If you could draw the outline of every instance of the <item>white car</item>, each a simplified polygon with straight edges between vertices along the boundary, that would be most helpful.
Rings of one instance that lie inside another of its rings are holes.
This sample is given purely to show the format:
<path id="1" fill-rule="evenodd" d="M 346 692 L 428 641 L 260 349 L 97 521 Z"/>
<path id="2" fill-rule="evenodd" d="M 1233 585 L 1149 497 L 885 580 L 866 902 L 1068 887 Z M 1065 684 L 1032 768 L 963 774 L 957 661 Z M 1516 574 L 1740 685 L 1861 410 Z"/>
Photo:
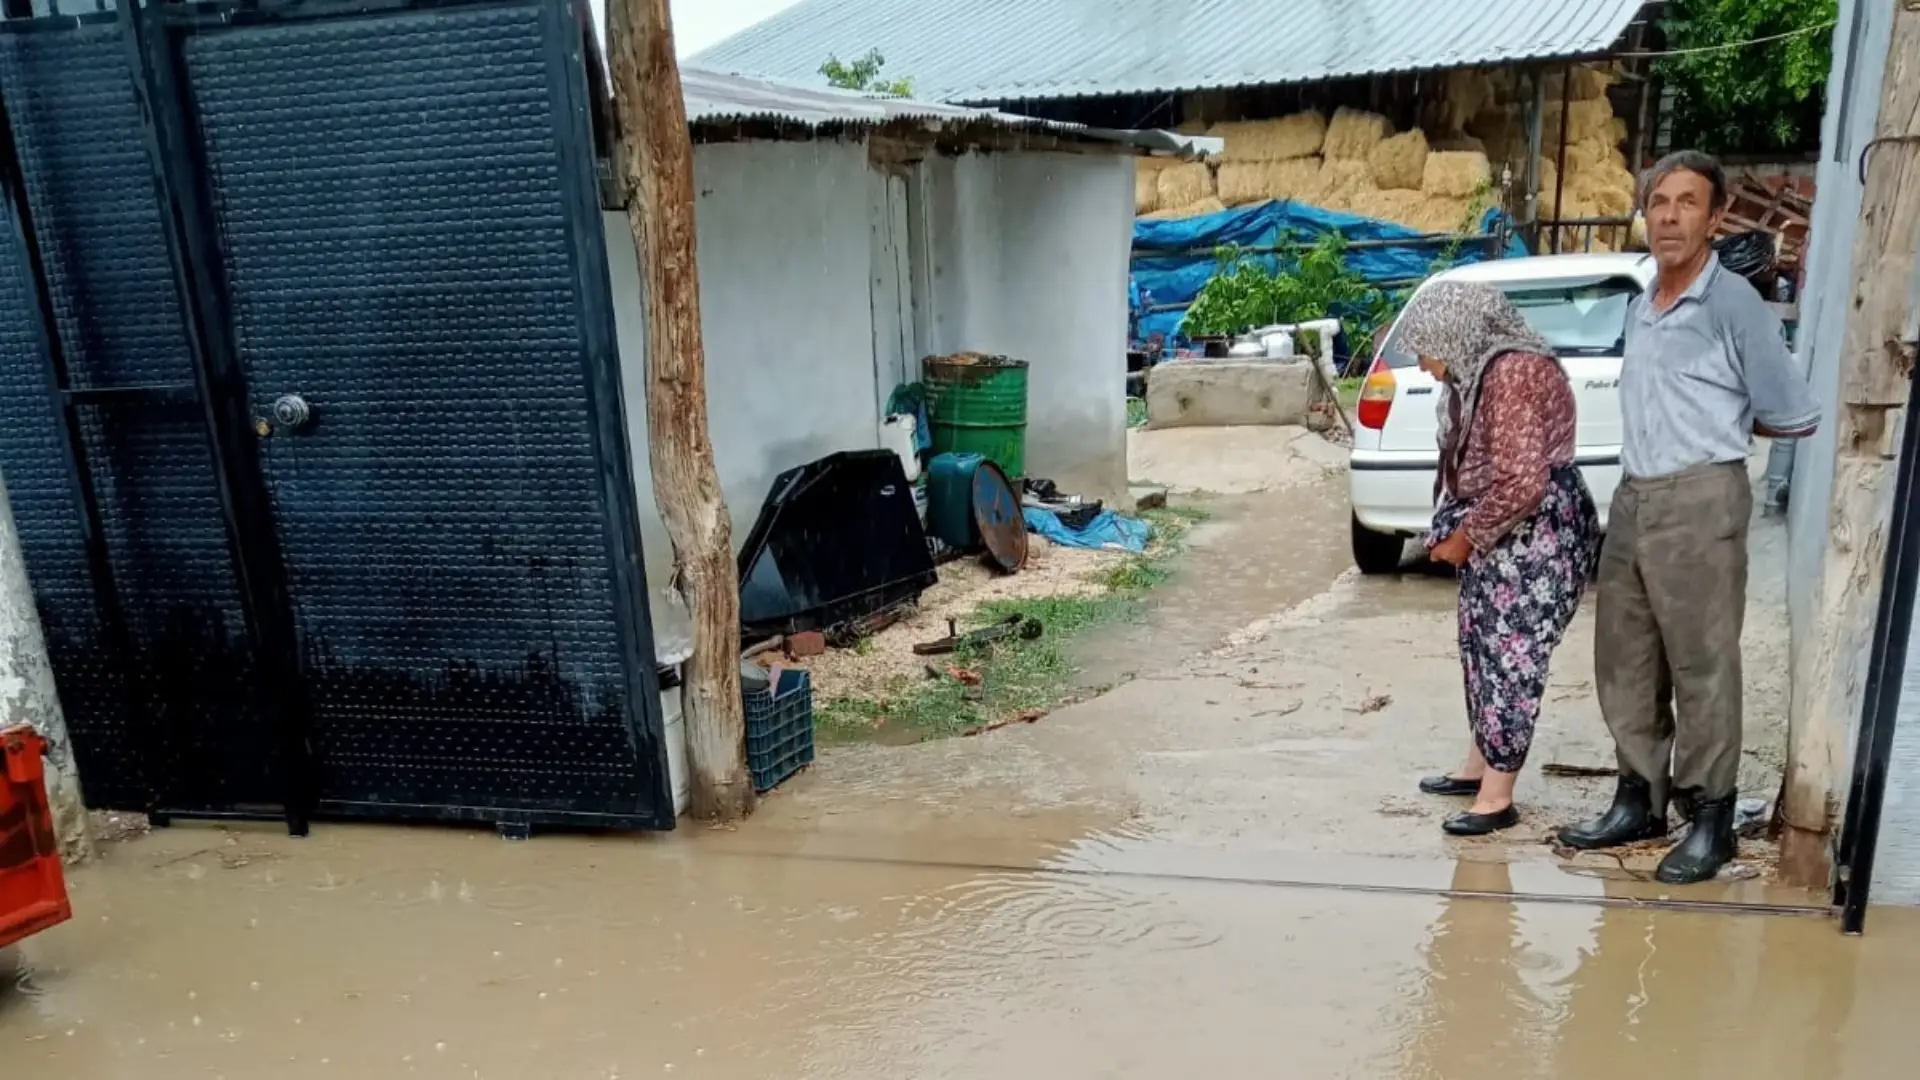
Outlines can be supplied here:
<path id="1" fill-rule="evenodd" d="M 1628 307 L 1632 299 L 1652 285 L 1657 266 L 1647 254 L 1582 254 L 1496 260 L 1450 269 L 1422 283 L 1422 290 L 1439 281 L 1479 281 L 1501 289 L 1554 348 L 1571 381 L 1578 409 L 1576 460 L 1598 506 L 1602 528 L 1621 472 L 1622 422 L 1618 391 Z M 1400 566 L 1406 539 L 1424 534 L 1430 527 L 1438 462 L 1436 408 L 1442 388 L 1418 367 L 1417 358 L 1398 347 L 1398 323 L 1379 346 L 1363 384 L 1350 463 L 1353 556 L 1361 572 L 1369 574 L 1394 573 Z"/>

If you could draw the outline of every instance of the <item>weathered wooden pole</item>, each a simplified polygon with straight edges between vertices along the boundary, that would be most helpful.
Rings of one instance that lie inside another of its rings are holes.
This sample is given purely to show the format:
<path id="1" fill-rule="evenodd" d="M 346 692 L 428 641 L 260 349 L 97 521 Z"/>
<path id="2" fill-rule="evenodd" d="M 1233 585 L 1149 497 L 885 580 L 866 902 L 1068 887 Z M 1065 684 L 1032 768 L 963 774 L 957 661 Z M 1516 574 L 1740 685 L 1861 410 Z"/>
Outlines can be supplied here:
<path id="1" fill-rule="evenodd" d="M 750 814 L 755 799 L 745 757 L 744 721 L 739 680 L 740 650 L 738 588 L 729 517 L 717 475 L 709 429 L 697 267 L 691 146 L 667 0 L 611 0 L 608 12 L 609 64 L 622 136 L 629 219 L 641 269 L 647 325 L 647 411 L 653 488 L 674 550 L 679 586 L 694 624 L 694 647 L 684 678 L 685 710 L 691 779 L 691 812 L 698 817 L 726 821 Z"/>
<path id="2" fill-rule="evenodd" d="M 81 861 L 92 854 L 89 826 L 71 746 L 4 481 L 0 478 L 0 729 L 27 723 L 49 742 L 45 782 L 61 853 L 69 861 Z"/>
<path id="3" fill-rule="evenodd" d="M 1913 291 L 1920 248 L 1920 0 L 1897 0 L 1873 146 L 1868 148 L 1861 218 L 1854 243 L 1840 375 L 1830 539 L 1824 556 L 1814 618 L 1815 652 L 1806 686 L 1796 686 L 1782 809 L 1782 873 L 1790 882 L 1824 888 L 1831 872 L 1829 834 L 1844 794 L 1840 787 L 1848 732 L 1862 708 L 1865 676 L 1885 561 L 1900 425 L 1920 418 L 1902 417 L 1915 367 Z"/>

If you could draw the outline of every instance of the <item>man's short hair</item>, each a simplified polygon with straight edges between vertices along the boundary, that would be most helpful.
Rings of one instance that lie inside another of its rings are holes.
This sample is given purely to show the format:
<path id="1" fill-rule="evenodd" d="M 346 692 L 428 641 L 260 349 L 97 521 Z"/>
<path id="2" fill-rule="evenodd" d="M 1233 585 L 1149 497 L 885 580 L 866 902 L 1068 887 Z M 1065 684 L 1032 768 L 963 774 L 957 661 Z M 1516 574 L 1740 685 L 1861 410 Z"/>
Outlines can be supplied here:
<path id="1" fill-rule="evenodd" d="M 1643 211 L 1648 207 L 1652 194 L 1659 183 L 1667 177 L 1677 172 L 1692 172 L 1708 180 L 1712 191 L 1711 209 L 1717 212 L 1728 205 L 1728 185 L 1724 168 L 1715 156 L 1692 150 L 1682 150 L 1668 154 L 1643 174 L 1639 202 Z"/>

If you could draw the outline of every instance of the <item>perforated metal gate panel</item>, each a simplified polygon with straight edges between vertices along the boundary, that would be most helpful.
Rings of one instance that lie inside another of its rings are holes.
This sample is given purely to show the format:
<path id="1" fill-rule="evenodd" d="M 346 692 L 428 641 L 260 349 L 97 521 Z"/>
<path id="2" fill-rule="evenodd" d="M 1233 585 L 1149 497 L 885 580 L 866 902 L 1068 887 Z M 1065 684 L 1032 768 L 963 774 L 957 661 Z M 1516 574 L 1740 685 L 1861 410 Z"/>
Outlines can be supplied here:
<path id="1" fill-rule="evenodd" d="M 251 705 L 252 670 L 199 409 L 190 399 L 168 405 L 149 395 L 78 408 L 132 654 L 115 656 L 101 626 L 45 356 L 34 335 L 35 308 L 20 256 L 20 239 L 8 228 L 0 260 L 0 457 L 90 800 L 97 805 L 143 809 L 154 800 L 204 810 L 280 801 L 284 788 L 275 737 Z M 191 386 L 193 376 L 133 96 L 124 38 L 112 23 L 94 23 L 63 31 L 0 34 L 0 91 L 6 98 L 73 387 Z"/>
<path id="2" fill-rule="evenodd" d="M 194 200 L 218 242 L 192 257 L 220 264 L 225 335 L 260 442 L 256 485 L 264 485 L 299 649 L 298 688 L 314 792 L 321 813 L 661 827 L 672 826 L 618 390 L 573 5 L 554 3 L 445 3 L 367 13 L 343 2 L 268 3 L 242 14 L 208 5 L 147 9 L 179 100 L 159 99 L 193 136 L 190 190 L 156 189 L 129 85 L 132 52 L 118 22 L 0 36 L 0 81 L 33 168 L 52 176 L 31 193 L 58 302 L 97 305 L 74 323 L 74 377 L 190 385 L 196 369 L 182 326 L 157 199 Z M 286 745 L 256 686 L 227 547 L 248 530 L 223 521 L 200 397 L 123 416 L 121 405 L 84 425 L 120 583 L 144 655 L 130 719 L 101 641 L 50 389 L 13 259 L 0 274 L 0 445 L 44 615 L 60 645 L 55 664 L 95 804 L 215 810 L 283 797 Z M 304 424 L 275 419 L 275 401 L 294 395 L 308 408 Z M 22 102 L 44 104 L 44 120 L 20 116 Z M 164 784 L 138 767 L 144 760 L 173 778 Z"/>
<path id="3" fill-rule="evenodd" d="M 238 346 L 257 412 L 283 394 L 299 394 L 313 409 L 308 427 L 273 430 L 264 460 L 302 635 L 322 798 L 349 802 L 598 809 L 611 802 L 641 813 L 649 795 L 627 719 L 595 452 L 591 443 L 570 241 L 539 8 L 528 4 L 242 29 L 187 37 L 185 56 L 224 236 Z"/>

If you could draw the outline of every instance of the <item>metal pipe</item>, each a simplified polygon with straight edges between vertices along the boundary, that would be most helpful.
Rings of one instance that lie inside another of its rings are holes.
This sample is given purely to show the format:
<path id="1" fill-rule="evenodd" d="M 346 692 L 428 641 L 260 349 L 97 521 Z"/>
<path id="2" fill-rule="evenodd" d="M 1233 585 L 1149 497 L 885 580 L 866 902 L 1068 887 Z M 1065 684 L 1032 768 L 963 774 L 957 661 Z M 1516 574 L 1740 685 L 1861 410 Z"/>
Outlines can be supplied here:
<path id="1" fill-rule="evenodd" d="M 1558 138 L 1556 188 L 1553 214 L 1555 222 L 1553 233 L 1552 249 L 1555 254 L 1560 253 L 1560 231 L 1557 223 L 1564 207 L 1564 194 L 1566 182 L 1566 158 L 1570 116 L 1571 90 L 1573 65 L 1569 64 L 1564 67 L 1560 120 Z"/>
<path id="2" fill-rule="evenodd" d="M 1545 99 L 1544 67 L 1536 66 L 1531 69 L 1532 87 L 1526 120 L 1527 156 L 1527 174 L 1526 183 L 1528 195 L 1527 221 L 1530 231 L 1528 248 L 1531 253 L 1539 250 L 1541 156 L 1542 147 Z"/>
<path id="3" fill-rule="evenodd" d="M 1920 404 L 1916 386 L 1911 384 L 1906 408 L 1883 576 L 1841 842 L 1842 875 L 1834 896 L 1841 909 L 1842 933 L 1856 936 L 1863 931 L 1884 801 L 1914 609 L 1916 584 L 1920 584 L 1920 492 L 1915 491 L 1916 465 L 1920 455 L 1920 422 L 1916 422 L 1915 410 Z"/>

